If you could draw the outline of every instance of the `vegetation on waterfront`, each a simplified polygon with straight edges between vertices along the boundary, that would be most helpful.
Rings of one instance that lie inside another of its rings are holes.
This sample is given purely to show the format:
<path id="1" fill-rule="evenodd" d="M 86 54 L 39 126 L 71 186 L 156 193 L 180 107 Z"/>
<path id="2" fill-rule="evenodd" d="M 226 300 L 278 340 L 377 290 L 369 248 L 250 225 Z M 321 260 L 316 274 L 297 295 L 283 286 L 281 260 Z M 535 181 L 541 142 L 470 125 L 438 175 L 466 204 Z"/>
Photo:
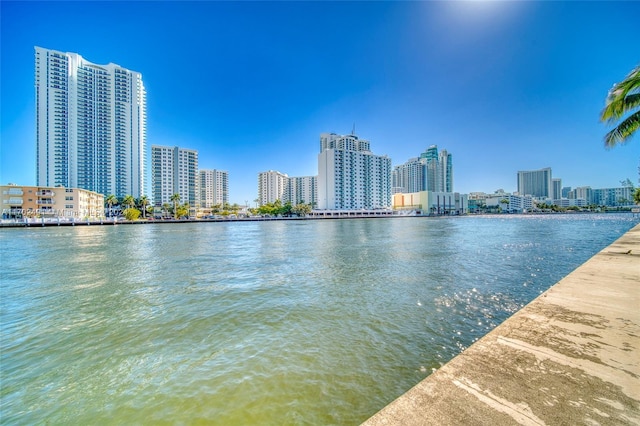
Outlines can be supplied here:
<path id="1" fill-rule="evenodd" d="M 180 200 L 181 199 L 180 194 L 176 193 L 170 197 L 170 201 L 174 204 L 173 205 L 174 218 L 177 219 L 179 218 L 177 209 L 178 208 L 178 204 Z"/>
<path id="2" fill-rule="evenodd" d="M 113 195 L 105 197 L 106 217 L 116 217 L 121 216 L 130 221 L 153 219 L 153 218 L 192 219 L 212 219 L 246 217 L 305 217 L 311 212 L 314 206 L 304 202 L 294 205 L 290 202 L 282 203 L 280 200 L 245 210 L 239 204 L 219 203 L 207 208 L 198 209 L 197 213 L 187 202 L 180 204 L 180 194 L 174 194 L 170 199 L 173 204 L 165 203 L 158 207 L 150 206 L 148 197 L 143 196 L 138 199 L 128 195 L 119 200 Z M 602 205 L 592 204 L 584 206 L 575 206 L 563 207 L 538 201 L 531 210 L 527 210 L 528 214 L 543 213 L 599 212 L 621 212 L 631 210 L 630 206 L 609 207 Z M 469 213 L 474 214 L 499 214 L 514 213 L 510 208 L 510 201 L 506 197 L 501 199 L 498 206 L 486 206 L 482 204 L 470 206 Z M 631 180 L 627 179 L 620 182 L 622 186 L 631 188 L 633 200 L 619 199 L 620 203 L 634 203 L 640 206 L 640 188 L 635 188 Z"/>
<path id="3" fill-rule="evenodd" d="M 123 214 L 126 220 L 137 220 L 140 216 L 140 210 L 133 208 L 128 208 L 123 211 Z"/>
<path id="4" fill-rule="evenodd" d="M 605 108 L 601 112 L 601 121 L 611 124 L 617 123 L 616 127 L 605 135 L 604 139 L 606 148 L 611 148 L 617 145 L 626 143 L 640 127 L 640 66 L 637 66 L 628 74 L 624 80 L 614 85 L 607 95 Z"/>
<path id="5" fill-rule="evenodd" d="M 312 204 L 302 203 L 294 205 L 290 202 L 282 203 L 279 199 L 272 203 L 267 203 L 262 205 L 256 209 L 252 209 L 252 213 L 260 215 L 268 215 L 276 217 L 279 216 L 285 217 L 298 216 L 305 216 L 311 212 L 312 208 Z"/>
<path id="6" fill-rule="evenodd" d="M 149 206 L 150 201 L 147 196 L 143 196 L 138 199 L 130 195 L 125 195 L 120 201 L 115 195 L 111 194 L 105 198 L 105 217 L 116 217 L 122 215 L 128 220 L 136 220 L 142 216 L 142 218 L 146 218 L 148 214 L 153 212 L 153 207 Z"/>

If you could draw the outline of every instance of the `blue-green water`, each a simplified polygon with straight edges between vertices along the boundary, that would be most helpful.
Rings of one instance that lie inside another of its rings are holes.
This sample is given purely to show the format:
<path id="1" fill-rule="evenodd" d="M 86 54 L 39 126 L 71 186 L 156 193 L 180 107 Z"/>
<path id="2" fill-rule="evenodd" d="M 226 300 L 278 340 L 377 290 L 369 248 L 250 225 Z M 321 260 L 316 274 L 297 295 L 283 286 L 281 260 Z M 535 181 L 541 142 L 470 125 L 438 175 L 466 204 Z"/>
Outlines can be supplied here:
<path id="1" fill-rule="evenodd" d="M 2 273 L 0 291 L 1 349 L 1 423 L 8 424 L 217 424 L 221 425 L 358 424 L 432 372 L 633 226 L 630 215 L 565 215 L 480 217 L 441 219 L 417 218 L 175 224 L 0 229 Z"/>

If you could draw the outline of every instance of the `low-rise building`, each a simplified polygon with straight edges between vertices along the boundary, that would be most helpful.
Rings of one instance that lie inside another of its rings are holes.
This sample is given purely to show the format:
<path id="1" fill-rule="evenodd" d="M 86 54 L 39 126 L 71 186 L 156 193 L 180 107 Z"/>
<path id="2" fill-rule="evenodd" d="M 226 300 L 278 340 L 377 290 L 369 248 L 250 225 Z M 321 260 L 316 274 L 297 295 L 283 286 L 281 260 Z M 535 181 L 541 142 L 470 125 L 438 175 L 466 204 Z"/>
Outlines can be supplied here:
<path id="1" fill-rule="evenodd" d="M 31 217 L 60 217 L 86 219 L 96 219 L 104 217 L 104 196 L 99 193 L 78 188 L 30 186 L 22 186 L 14 184 L 1 186 L 0 210 L 2 211 L 2 218 L 7 219 Z"/>
<path id="2" fill-rule="evenodd" d="M 462 194 L 455 192 L 443 192 L 421 191 L 412 193 L 399 193 L 393 194 L 393 210 L 410 210 L 414 211 L 418 214 L 431 215 L 459 215 L 469 213 L 468 200 L 467 194 Z"/>
<path id="3" fill-rule="evenodd" d="M 584 207 L 588 205 L 589 204 L 586 199 L 580 198 L 560 198 L 562 199 L 553 200 L 553 204 L 554 204 L 559 207 L 565 208 L 572 207 Z"/>
<path id="4" fill-rule="evenodd" d="M 526 195 L 527 196 L 508 194 L 496 194 L 485 199 L 486 208 L 499 207 L 503 212 L 514 213 L 522 213 L 532 210 L 534 202 L 533 197 Z"/>
<path id="5" fill-rule="evenodd" d="M 616 188 L 609 188 L 593 189 L 592 191 L 593 203 L 597 205 L 603 205 L 609 207 L 616 207 L 633 205 L 633 188 L 629 187 L 620 187 Z"/>

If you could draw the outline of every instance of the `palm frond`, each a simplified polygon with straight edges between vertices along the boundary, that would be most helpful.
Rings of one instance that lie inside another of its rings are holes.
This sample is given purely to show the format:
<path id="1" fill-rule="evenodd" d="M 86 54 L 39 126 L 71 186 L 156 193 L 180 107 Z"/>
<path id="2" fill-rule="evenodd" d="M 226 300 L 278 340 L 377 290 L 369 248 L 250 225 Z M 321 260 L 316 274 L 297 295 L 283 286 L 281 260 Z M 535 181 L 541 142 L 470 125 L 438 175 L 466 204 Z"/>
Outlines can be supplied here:
<path id="1" fill-rule="evenodd" d="M 605 121 L 609 123 L 613 123 L 622 117 L 626 113 L 635 109 L 640 108 L 640 94 L 629 94 L 623 99 L 617 102 L 606 105 L 601 114 L 601 121 Z"/>
<path id="2" fill-rule="evenodd" d="M 601 116 L 601 121 L 613 120 L 618 119 L 624 115 L 629 109 L 627 102 L 627 98 L 640 92 L 640 66 L 637 66 L 626 76 L 624 80 L 614 85 L 608 94 L 605 107 L 602 111 Z"/>
<path id="3" fill-rule="evenodd" d="M 640 127 L 640 111 L 636 111 L 624 120 L 614 129 L 605 135 L 605 145 L 607 148 L 611 148 L 618 144 L 623 144 L 627 142 L 636 130 L 637 131 Z"/>

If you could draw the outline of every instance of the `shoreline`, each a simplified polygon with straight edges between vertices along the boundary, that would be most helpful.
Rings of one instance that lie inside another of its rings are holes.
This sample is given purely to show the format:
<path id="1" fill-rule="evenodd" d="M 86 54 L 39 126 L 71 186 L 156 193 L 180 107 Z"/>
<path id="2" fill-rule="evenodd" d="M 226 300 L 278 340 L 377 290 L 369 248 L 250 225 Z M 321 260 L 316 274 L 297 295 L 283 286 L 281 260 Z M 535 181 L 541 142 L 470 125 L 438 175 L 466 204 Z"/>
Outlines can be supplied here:
<path id="1" fill-rule="evenodd" d="M 7 228 L 34 228 L 66 226 L 101 226 L 134 225 L 173 224 L 196 223 L 257 222 L 268 221 L 285 221 L 318 220 L 366 219 L 385 218 L 428 218 L 435 219 L 439 218 L 482 217 L 544 216 L 557 215 L 619 214 L 629 214 L 633 218 L 640 218 L 637 213 L 630 211 L 606 211 L 602 212 L 541 212 L 520 214 L 504 213 L 474 213 L 458 215 L 412 215 L 390 214 L 363 214 L 355 211 L 353 215 L 329 216 L 281 217 L 257 217 L 202 219 L 170 219 L 156 220 L 142 219 L 133 221 L 104 219 L 100 220 L 57 220 L 53 218 L 32 218 L 27 221 L 9 221 L 5 218 L 0 224 L 0 229 Z"/>
<path id="2" fill-rule="evenodd" d="M 614 242 L 600 251 L 453 359 L 365 421 L 362 426 L 395 425 L 488 424 L 624 424 L 640 422 L 640 363 L 636 355 L 640 349 L 640 291 L 640 224 L 638 223 Z"/>

